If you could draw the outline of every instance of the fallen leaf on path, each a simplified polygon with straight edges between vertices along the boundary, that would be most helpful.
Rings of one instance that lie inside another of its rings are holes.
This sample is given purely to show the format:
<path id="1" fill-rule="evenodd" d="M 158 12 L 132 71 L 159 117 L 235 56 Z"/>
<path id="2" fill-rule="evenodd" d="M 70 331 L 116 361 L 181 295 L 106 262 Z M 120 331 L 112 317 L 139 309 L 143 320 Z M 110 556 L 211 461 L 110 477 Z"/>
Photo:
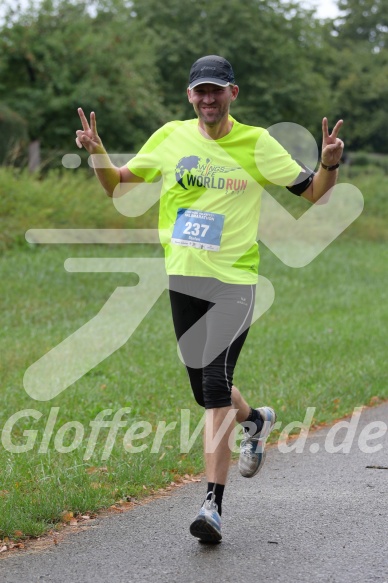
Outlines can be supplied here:
<path id="1" fill-rule="evenodd" d="M 69 523 L 73 518 L 74 517 L 73 512 L 65 511 L 61 514 L 61 516 L 62 522 Z"/>
<path id="2" fill-rule="evenodd" d="M 372 396 L 370 400 L 369 405 L 372 406 L 377 404 L 381 402 L 381 399 L 377 396 Z"/>
<path id="3" fill-rule="evenodd" d="M 122 508 L 119 507 L 114 504 L 109 507 L 109 511 L 113 512 L 122 513 L 124 512 Z"/>

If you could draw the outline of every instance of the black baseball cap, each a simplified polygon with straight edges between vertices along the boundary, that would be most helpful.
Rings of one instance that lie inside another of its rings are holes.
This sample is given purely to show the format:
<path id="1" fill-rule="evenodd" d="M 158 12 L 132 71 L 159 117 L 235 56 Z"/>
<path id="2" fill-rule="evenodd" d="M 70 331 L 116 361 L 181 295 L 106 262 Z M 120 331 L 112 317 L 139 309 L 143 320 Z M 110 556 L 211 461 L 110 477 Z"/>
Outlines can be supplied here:
<path id="1" fill-rule="evenodd" d="M 231 65 L 225 58 L 215 55 L 209 55 L 199 59 L 191 66 L 189 81 L 189 89 L 192 89 L 200 84 L 209 83 L 224 87 L 235 83 L 234 73 Z"/>

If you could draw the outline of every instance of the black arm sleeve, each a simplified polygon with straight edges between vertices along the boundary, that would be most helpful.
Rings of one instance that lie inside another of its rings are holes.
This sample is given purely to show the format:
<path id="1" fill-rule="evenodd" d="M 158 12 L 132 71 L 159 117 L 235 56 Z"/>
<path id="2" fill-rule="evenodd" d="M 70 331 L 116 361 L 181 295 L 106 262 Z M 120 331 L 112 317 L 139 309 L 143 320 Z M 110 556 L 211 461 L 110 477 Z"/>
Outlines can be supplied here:
<path id="1" fill-rule="evenodd" d="M 300 196 L 308 188 L 312 181 L 315 175 L 315 172 L 308 168 L 304 163 L 299 160 L 295 160 L 303 169 L 297 178 L 292 186 L 287 186 L 286 188 L 295 195 Z"/>

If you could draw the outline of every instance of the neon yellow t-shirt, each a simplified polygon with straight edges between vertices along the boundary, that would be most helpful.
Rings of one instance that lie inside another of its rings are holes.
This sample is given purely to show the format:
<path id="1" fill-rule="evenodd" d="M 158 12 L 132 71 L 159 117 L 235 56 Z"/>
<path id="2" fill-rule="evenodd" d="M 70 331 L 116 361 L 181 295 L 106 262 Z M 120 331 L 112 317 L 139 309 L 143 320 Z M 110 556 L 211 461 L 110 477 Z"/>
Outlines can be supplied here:
<path id="1" fill-rule="evenodd" d="M 162 175 L 163 181 L 160 201 L 159 220 L 160 240 L 165 250 L 166 270 L 169 275 L 213 277 L 227 283 L 256 284 L 258 276 L 259 254 L 256 239 L 260 211 L 261 193 L 266 184 L 273 183 L 285 186 L 292 184 L 302 170 L 283 147 L 264 129 L 242 124 L 230 117 L 233 122 L 232 130 L 221 139 L 215 140 L 205 138 L 198 129 L 198 120 L 174 121 L 166 124 L 152 135 L 139 152 L 127 165 L 132 172 L 148 182 L 152 182 Z"/>

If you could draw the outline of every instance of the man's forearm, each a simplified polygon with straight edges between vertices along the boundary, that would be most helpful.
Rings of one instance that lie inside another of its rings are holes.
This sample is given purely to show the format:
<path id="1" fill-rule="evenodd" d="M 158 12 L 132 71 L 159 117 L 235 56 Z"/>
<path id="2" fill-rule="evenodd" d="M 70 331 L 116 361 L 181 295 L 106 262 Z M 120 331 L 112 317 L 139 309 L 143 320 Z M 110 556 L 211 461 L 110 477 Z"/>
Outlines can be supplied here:
<path id="1" fill-rule="evenodd" d="M 338 169 L 329 171 L 325 169 L 320 165 L 320 166 L 314 177 L 312 182 L 308 189 L 303 193 L 303 197 L 310 201 L 310 202 L 314 203 L 327 193 L 332 187 L 336 184 L 338 176 Z"/>
<path id="2" fill-rule="evenodd" d="M 101 151 L 92 154 L 92 158 L 93 166 L 96 176 L 108 195 L 112 197 L 116 187 L 120 182 L 120 171 L 118 167 L 114 166 L 104 148 L 102 146 Z"/>

